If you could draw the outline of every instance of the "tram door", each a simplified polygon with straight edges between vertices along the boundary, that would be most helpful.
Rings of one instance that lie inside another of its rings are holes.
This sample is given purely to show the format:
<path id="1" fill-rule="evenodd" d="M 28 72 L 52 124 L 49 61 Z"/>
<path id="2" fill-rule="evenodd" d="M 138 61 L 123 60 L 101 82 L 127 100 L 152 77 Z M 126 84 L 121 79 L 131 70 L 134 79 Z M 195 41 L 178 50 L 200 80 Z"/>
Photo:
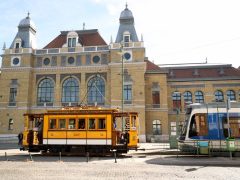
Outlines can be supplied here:
<path id="1" fill-rule="evenodd" d="M 23 145 L 35 145 L 42 144 L 42 138 L 43 122 L 43 118 L 41 117 L 39 117 L 25 116 L 25 131 L 23 133 Z"/>
<path id="2" fill-rule="evenodd" d="M 134 115 L 132 115 L 131 117 L 130 115 L 129 124 L 129 130 L 128 135 L 129 133 L 128 145 L 131 146 L 136 146 L 138 142 L 138 134 L 137 130 L 138 124 L 138 117 Z"/>

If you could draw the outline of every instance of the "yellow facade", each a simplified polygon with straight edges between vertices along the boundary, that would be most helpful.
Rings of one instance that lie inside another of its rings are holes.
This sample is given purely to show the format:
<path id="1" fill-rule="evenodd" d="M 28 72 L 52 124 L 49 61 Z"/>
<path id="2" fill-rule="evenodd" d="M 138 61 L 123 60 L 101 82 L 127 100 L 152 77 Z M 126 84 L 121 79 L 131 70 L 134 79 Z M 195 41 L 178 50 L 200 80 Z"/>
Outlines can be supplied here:
<path id="1" fill-rule="evenodd" d="M 67 42 L 56 48 L 35 49 L 31 47 L 21 47 L 17 50 L 14 46 L 4 50 L 2 56 L 2 64 L 0 78 L 0 134 L 16 134 L 23 131 L 24 123 L 23 113 L 42 113 L 50 109 L 59 109 L 65 105 L 88 104 L 88 86 L 91 79 L 98 76 L 102 79 L 104 86 L 102 101 L 105 103 L 97 104 L 106 107 L 123 109 L 125 111 L 137 111 L 139 114 L 139 131 L 140 142 L 151 141 L 164 141 L 168 140 L 170 133 L 170 124 L 178 119 L 181 121 L 184 119 L 184 92 L 189 91 L 193 94 L 193 102 L 195 102 L 194 93 L 199 90 L 203 92 L 204 96 L 204 102 L 207 103 L 214 101 L 214 94 L 216 90 L 221 90 L 224 94 L 224 101 L 227 97 L 226 93 L 229 89 L 235 91 L 236 100 L 240 101 L 240 76 L 236 74 L 227 76 L 228 72 L 222 73 L 225 67 L 211 66 L 210 68 L 220 69 L 220 77 L 196 78 L 189 77 L 183 78 L 172 78 L 171 68 L 165 68 L 159 67 L 148 60 L 145 56 L 145 49 L 143 41 L 135 40 L 137 41 L 130 41 L 127 46 L 122 46 L 122 42 L 112 42 L 108 45 L 100 45 L 90 46 L 78 45 L 72 49 L 67 47 Z M 78 98 L 75 104 L 63 104 L 63 84 L 69 77 L 73 77 L 79 85 L 77 94 Z M 46 103 L 39 104 L 38 96 L 40 83 L 47 78 L 53 82 L 53 99 L 50 104 Z M 176 91 L 181 94 L 181 110 L 179 115 L 173 109 L 173 104 L 172 93 Z M 122 101 L 123 85 L 132 89 L 126 92 L 130 99 L 129 101 Z M 18 90 L 14 95 L 15 100 L 11 100 L 11 92 L 14 88 Z M 131 56 L 129 60 L 122 56 L 127 52 Z M 100 57 L 100 62 L 93 62 L 96 56 Z M 69 58 L 74 58 L 74 64 L 68 63 Z M 50 60 L 50 64 L 43 64 L 46 58 Z M 14 62 L 14 58 L 18 58 L 19 62 Z M 202 67 L 197 65 L 191 69 Z M 239 74 L 239 68 L 234 70 Z M 159 129 L 154 132 L 154 128 Z M 155 101 L 153 98 L 155 92 Z M 75 32 L 81 33 L 79 30 Z M 14 39 L 13 44 L 16 43 Z M 97 93 L 99 91 L 95 88 Z"/>

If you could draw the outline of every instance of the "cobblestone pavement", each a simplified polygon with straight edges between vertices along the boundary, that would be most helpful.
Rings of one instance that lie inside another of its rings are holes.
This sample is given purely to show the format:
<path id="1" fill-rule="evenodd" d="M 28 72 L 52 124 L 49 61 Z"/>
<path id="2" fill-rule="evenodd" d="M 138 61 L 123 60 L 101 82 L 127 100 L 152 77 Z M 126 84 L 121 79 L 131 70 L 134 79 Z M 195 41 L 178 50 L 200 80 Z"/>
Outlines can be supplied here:
<path id="1" fill-rule="evenodd" d="M 90 157 L 89 162 L 88 163 L 86 157 L 72 156 L 63 156 L 60 162 L 58 156 L 43 156 L 39 154 L 32 154 L 33 162 L 27 152 L 21 152 L 16 149 L 0 149 L 0 179 L 6 180 L 11 179 L 22 179 L 26 180 L 39 179 L 114 179 L 182 179 L 239 179 L 240 169 L 240 159 L 236 158 L 230 159 L 226 157 L 211 158 L 207 157 L 178 157 L 175 155 L 160 155 L 156 153 L 159 152 L 159 148 L 163 146 L 163 144 L 145 144 L 141 144 L 141 147 L 147 149 L 144 151 L 137 151 L 139 152 L 132 151 L 126 155 L 117 158 L 117 164 L 113 157 Z M 5 151 L 7 155 L 5 158 Z"/>

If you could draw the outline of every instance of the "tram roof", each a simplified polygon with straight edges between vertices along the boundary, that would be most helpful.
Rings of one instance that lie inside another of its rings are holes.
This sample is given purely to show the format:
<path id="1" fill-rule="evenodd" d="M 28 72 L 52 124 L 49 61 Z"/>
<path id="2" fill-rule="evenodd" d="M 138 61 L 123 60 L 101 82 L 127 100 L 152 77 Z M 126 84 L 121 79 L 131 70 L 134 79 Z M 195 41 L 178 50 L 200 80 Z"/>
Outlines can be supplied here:
<path id="1" fill-rule="evenodd" d="M 224 102 L 213 102 L 211 103 L 204 104 L 198 103 L 194 103 L 187 106 L 189 108 L 197 109 L 198 108 L 227 108 L 227 104 Z M 238 102 L 231 102 L 231 108 L 240 108 L 240 103 Z"/>
<path id="2" fill-rule="evenodd" d="M 139 113 L 135 112 L 120 112 L 119 109 L 115 109 L 107 108 L 106 109 L 99 107 L 64 107 L 64 108 L 56 110 L 47 110 L 47 112 L 40 114 L 24 114 L 26 117 L 26 115 L 31 116 L 36 118 L 38 117 L 42 117 L 45 115 L 80 115 L 103 114 L 112 114 L 116 117 L 127 116 L 131 114 L 133 114 L 137 115 Z"/>

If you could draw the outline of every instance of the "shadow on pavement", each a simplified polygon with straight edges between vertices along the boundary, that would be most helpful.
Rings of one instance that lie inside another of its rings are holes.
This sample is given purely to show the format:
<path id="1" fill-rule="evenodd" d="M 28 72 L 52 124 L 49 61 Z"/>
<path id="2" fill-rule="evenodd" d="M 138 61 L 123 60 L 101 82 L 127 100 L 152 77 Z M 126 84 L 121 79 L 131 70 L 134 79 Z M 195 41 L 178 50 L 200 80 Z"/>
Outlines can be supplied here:
<path id="1" fill-rule="evenodd" d="M 29 153 L 26 151 L 24 151 L 24 152 L 17 149 L 15 149 L 14 152 L 11 152 L 11 150 L 7 151 L 8 150 L 4 151 L 5 150 L 0 151 L 0 161 L 6 161 L 23 162 L 27 162 L 31 161 L 38 162 L 83 162 L 98 162 L 102 161 L 115 162 L 115 159 L 113 155 L 101 156 L 102 155 L 97 156 L 96 154 L 91 155 L 88 157 L 83 154 L 79 155 L 72 155 L 70 154 L 66 155 L 54 154 L 47 154 L 33 153 Z M 125 159 L 132 158 L 132 156 L 126 155 L 119 155 L 118 157 L 117 155 L 116 161 L 121 159 Z"/>
<path id="2" fill-rule="evenodd" d="M 146 160 L 145 162 L 148 164 L 162 165 L 175 166 L 203 166 L 203 167 L 207 166 L 226 167 L 240 167 L 240 159 L 238 158 L 234 158 L 232 159 L 224 157 L 214 157 L 198 156 L 200 157 L 192 156 L 161 156 L 163 157 L 158 157 Z M 191 171 L 191 169 L 188 170 Z"/>

